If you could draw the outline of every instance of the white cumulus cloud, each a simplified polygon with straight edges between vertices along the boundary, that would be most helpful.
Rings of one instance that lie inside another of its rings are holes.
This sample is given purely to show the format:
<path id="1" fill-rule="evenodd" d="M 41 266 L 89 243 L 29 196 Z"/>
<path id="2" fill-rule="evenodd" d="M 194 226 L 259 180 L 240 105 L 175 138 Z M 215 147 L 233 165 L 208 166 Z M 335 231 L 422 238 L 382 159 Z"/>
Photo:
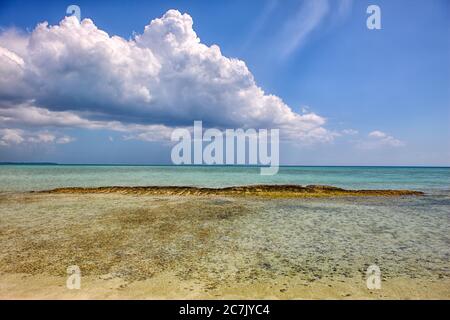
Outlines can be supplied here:
<path id="1" fill-rule="evenodd" d="M 242 60 L 225 57 L 217 45 L 208 46 L 202 43 L 193 28 L 193 21 L 191 17 L 176 10 L 169 10 L 160 18 L 152 20 L 144 29 L 142 33 L 129 40 L 110 35 L 97 27 L 90 18 L 80 22 L 74 17 L 66 17 L 57 25 L 50 26 L 45 22 L 40 24 L 29 34 L 4 30 L 0 35 L 0 126 L 26 124 L 41 126 L 60 126 L 123 131 L 133 131 L 135 137 L 145 140 L 157 140 L 159 131 L 166 137 L 168 129 L 181 126 L 192 126 L 193 120 L 202 120 L 205 127 L 232 128 L 279 128 L 281 135 L 302 142 L 325 142 L 333 140 L 336 135 L 325 128 L 326 119 L 312 112 L 296 113 L 278 97 L 265 92 L 257 84 L 252 74 Z"/>

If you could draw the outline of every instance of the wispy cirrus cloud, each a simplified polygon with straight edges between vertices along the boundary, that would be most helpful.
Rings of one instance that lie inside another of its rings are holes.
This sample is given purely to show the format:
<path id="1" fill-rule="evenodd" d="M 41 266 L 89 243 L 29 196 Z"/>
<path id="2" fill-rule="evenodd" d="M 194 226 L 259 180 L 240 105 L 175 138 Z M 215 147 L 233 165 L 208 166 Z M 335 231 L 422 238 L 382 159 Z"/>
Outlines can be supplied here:
<path id="1" fill-rule="evenodd" d="M 241 50 L 246 50 L 252 43 L 257 35 L 263 31 L 265 26 L 270 20 L 271 16 L 278 6 L 280 0 L 268 0 L 263 8 L 261 12 L 255 19 L 252 27 L 247 35 L 247 39 L 242 46 Z"/>
<path id="2" fill-rule="evenodd" d="M 300 50 L 312 37 L 315 31 L 327 31 L 331 28 L 334 28 L 348 16 L 352 10 L 353 0 L 315 0 L 285 1 L 271 0 L 266 2 L 260 14 L 256 17 L 253 25 L 242 48 L 244 50 L 254 43 L 259 34 L 270 34 L 260 39 L 266 46 L 270 45 L 271 49 L 275 56 L 274 58 L 284 60 L 294 53 Z M 282 23 L 273 24 L 274 18 L 283 16 Z"/>
<path id="3" fill-rule="evenodd" d="M 338 17 L 339 19 L 343 19 L 347 17 L 350 13 L 352 9 L 353 4 L 353 0 L 339 0 L 337 4 L 339 6 L 337 7 Z"/>
<path id="4" fill-rule="evenodd" d="M 282 59 L 290 55 L 290 54 L 304 45 L 308 37 L 314 30 L 320 26 L 330 9 L 330 5 L 328 0 L 308 0 L 301 2 L 297 11 L 293 16 L 286 21 L 279 36 L 280 40 L 280 52 Z"/>

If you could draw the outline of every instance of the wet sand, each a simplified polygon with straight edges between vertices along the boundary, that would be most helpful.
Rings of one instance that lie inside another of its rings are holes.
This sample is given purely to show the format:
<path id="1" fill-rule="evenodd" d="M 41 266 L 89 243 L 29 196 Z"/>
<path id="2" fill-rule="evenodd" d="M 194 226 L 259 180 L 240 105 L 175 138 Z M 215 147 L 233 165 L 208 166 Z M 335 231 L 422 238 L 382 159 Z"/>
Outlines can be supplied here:
<path id="1" fill-rule="evenodd" d="M 293 220 L 298 226 L 289 221 L 278 229 L 280 216 L 290 219 L 282 210 L 273 215 L 269 207 L 280 208 L 301 207 L 303 202 L 222 195 L 159 195 L 115 192 L 96 192 L 18 193 L 0 195 L 0 298 L 22 298 L 101 299 L 105 298 L 182 299 L 224 299 L 228 298 L 253 299 L 376 299 L 383 298 L 406 299 L 450 299 L 450 276 L 448 270 L 448 253 L 445 247 L 449 238 L 442 239 L 439 221 L 429 227 L 436 229 L 436 236 L 425 230 L 414 238 L 419 241 L 426 236 L 432 241 L 436 241 L 429 256 L 421 256 L 419 247 L 410 252 L 399 245 L 413 239 L 406 229 L 390 230 L 367 235 L 356 233 L 349 238 L 347 234 L 359 226 L 336 226 L 335 221 L 323 220 L 322 227 L 316 225 L 317 213 L 313 208 L 320 203 L 312 198 L 308 213 Z M 365 270 L 376 261 L 383 271 L 381 290 L 367 290 Z M 69 265 L 79 265 L 82 276 L 80 291 L 66 289 L 67 269 Z M 364 228 L 372 223 L 371 216 L 358 215 L 357 220 Z M 366 252 L 355 247 L 364 241 L 373 246 Z M 342 205 L 351 205 L 355 200 L 349 196 Z M 341 215 L 351 223 L 356 217 Z M 364 203 L 374 201 L 363 198 Z"/>
<path id="2" fill-rule="evenodd" d="M 82 278 L 80 290 L 70 290 L 66 288 L 66 278 L 46 275 L 8 274 L 0 274 L 0 299 L 156 299 L 160 300 L 169 299 L 207 299 L 211 300 L 226 299 L 332 299 L 336 300 L 347 299 L 369 300 L 380 299 L 449 299 L 449 289 L 450 283 L 447 279 L 443 281 L 428 281 L 406 278 L 391 279 L 382 282 L 381 290 L 369 290 L 365 285 L 365 281 L 361 278 L 307 282 L 300 278 L 280 278 L 249 283 L 241 283 L 222 285 L 211 289 L 199 280 L 180 280 L 175 273 L 166 272 L 142 281 L 127 282 L 120 278 L 105 275 L 101 277 L 88 276 Z"/>

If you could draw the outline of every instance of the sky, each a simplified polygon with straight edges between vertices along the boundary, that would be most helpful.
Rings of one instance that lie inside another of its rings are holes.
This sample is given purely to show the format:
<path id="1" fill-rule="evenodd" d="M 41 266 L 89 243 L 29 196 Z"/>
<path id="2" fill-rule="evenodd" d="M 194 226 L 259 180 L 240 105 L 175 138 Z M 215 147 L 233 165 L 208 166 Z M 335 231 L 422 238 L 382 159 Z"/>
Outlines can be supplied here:
<path id="1" fill-rule="evenodd" d="M 280 163 L 286 165 L 397 165 L 450 166 L 450 2 L 443 0 L 257 0 L 107 1 L 2 1 L 0 5 L 0 161 L 126 164 L 171 164 L 171 132 L 176 128 L 192 126 L 195 120 L 202 120 L 205 128 L 280 128 Z M 367 7 L 374 4 L 380 8 L 381 30 L 367 29 Z M 72 3 L 81 9 L 81 21 L 65 12 Z"/>

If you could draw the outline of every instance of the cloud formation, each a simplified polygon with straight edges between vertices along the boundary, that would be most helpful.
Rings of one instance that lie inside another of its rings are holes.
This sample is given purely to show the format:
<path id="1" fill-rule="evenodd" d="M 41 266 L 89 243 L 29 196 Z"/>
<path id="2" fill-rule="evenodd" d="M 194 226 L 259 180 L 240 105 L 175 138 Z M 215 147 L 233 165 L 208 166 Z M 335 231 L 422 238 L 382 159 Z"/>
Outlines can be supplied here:
<path id="1" fill-rule="evenodd" d="M 283 57 L 286 57 L 299 47 L 302 46 L 309 34 L 320 25 L 327 14 L 329 10 L 330 5 L 327 0 L 308 0 L 301 3 L 300 7 L 296 14 L 291 19 L 287 21 L 282 32 L 281 38 L 284 45 L 281 53 Z"/>
<path id="2" fill-rule="evenodd" d="M 58 25 L 50 26 L 45 22 L 40 24 L 28 35 L 10 29 L 0 34 L 0 126 L 21 125 L 68 127 L 78 127 L 90 129 L 107 129 L 135 133 L 135 137 L 147 140 L 157 140 L 158 135 L 167 136 L 167 131 L 174 127 L 191 126 L 194 120 L 202 120 L 205 127 L 232 128 L 279 128 L 282 135 L 296 141 L 309 143 L 332 141 L 335 135 L 325 128 L 326 119 L 312 112 L 296 113 L 277 96 L 265 93 L 256 83 L 254 78 L 243 61 L 223 56 L 218 45 L 208 46 L 202 43 L 193 29 L 193 22 L 191 17 L 176 10 L 169 10 L 160 18 L 152 20 L 142 33 L 129 40 L 116 36 L 111 36 L 96 27 L 90 18 L 80 22 L 74 17 L 66 17 Z"/>
<path id="3" fill-rule="evenodd" d="M 381 131 L 377 130 L 373 131 L 368 134 L 368 139 L 359 142 L 358 145 L 359 148 L 367 150 L 372 149 L 376 149 L 382 147 L 401 147 L 405 145 L 406 144 L 402 141 L 397 139 Z"/>
<path id="4" fill-rule="evenodd" d="M 274 50 L 278 50 L 277 54 L 279 58 L 285 59 L 296 52 L 304 46 L 317 30 L 322 29 L 329 30 L 338 26 L 340 22 L 346 18 L 352 10 L 353 0 L 305 0 L 303 1 L 296 1 L 297 9 L 287 14 L 285 20 L 280 29 L 276 34 L 276 39 L 274 39 Z M 270 28 L 277 27 L 270 23 Z M 269 20 L 266 16 L 264 20 Z"/>
<path id="5" fill-rule="evenodd" d="M 54 134 L 47 131 L 36 132 L 32 132 L 21 129 L 11 129 L 7 128 L 5 129 L 0 129 L 0 146 L 10 146 L 33 143 L 31 144 L 37 144 L 41 143 L 46 144 L 50 144 L 54 143 L 59 144 L 64 144 L 69 143 L 75 140 L 74 138 L 67 135 L 62 135 L 58 136 Z"/>

